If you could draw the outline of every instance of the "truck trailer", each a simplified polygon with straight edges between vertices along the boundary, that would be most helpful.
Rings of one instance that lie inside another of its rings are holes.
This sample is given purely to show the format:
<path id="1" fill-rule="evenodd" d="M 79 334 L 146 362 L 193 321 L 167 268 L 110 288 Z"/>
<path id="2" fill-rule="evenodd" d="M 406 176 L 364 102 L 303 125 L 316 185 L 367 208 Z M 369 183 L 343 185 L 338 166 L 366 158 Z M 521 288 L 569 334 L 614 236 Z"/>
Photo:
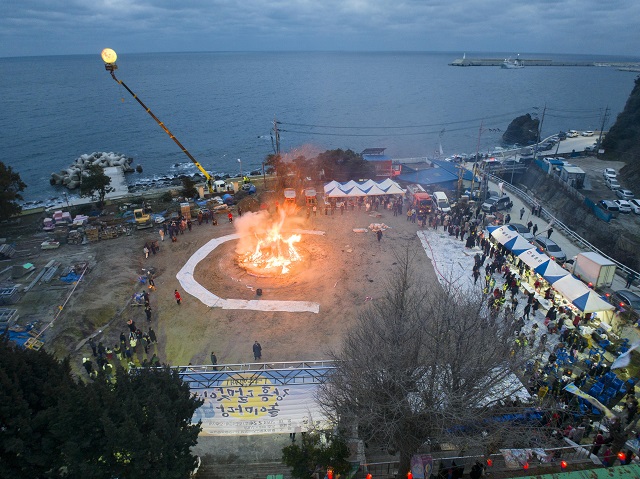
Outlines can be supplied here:
<path id="1" fill-rule="evenodd" d="M 585 282 L 590 284 L 595 288 L 610 287 L 615 276 L 616 266 L 614 262 L 595 252 L 581 252 L 574 258 L 573 274 Z"/>

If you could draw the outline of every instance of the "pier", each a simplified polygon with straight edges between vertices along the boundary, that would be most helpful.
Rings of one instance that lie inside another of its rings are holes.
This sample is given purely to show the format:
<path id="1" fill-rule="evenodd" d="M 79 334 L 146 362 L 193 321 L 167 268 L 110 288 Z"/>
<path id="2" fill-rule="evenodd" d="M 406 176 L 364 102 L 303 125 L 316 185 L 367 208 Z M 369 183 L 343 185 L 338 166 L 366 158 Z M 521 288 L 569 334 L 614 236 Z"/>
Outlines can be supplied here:
<path id="1" fill-rule="evenodd" d="M 518 57 L 518 60 L 522 62 L 526 67 L 541 66 L 588 67 L 607 67 L 631 69 L 636 69 L 640 68 L 640 63 L 624 62 L 566 61 L 559 61 L 544 59 L 529 59 Z M 453 66 L 466 67 L 477 66 L 501 66 L 505 59 L 503 58 L 465 58 L 457 59 L 448 65 Z"/>

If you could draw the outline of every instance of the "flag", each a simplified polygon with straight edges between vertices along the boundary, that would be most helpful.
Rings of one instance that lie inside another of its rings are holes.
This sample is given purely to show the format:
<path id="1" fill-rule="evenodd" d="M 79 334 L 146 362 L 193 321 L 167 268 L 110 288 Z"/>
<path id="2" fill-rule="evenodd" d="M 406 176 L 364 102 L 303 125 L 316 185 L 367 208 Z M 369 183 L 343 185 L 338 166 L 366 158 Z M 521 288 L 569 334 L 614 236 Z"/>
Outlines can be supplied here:
<path id="1" fill-rule="evenodd" d="M 594 397 L 586 393 L 578 388 L 574 383 L 570 383 L 563 389 L 575 395 L 584 399 L 588 402 L 602 411 L 607 418 L 611 419 L 615 417 L 615 414 Z"/>
<path id="2" fill-rule="evenodd" d="M 640 341 L 639 341 L 632 344 L 629 350 L 622 354 L 612 363 L 611 368 L 612 369 L 620 368 L 628 366 L 630 362 L 630 355 L 632 351 L 640 347 Z"/>

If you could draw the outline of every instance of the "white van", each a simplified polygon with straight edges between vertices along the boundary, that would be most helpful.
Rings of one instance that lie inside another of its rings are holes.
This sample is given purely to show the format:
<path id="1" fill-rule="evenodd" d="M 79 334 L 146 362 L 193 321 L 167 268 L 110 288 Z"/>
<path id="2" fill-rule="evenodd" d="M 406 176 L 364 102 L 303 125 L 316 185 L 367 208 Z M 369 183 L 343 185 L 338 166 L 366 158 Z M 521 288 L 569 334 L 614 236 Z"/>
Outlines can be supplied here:
<path id="1" fill-rule="evenodd" d="M 446 213 L 452 211 L 450 206 L 449 201 L 445 193 L 441 191 L 437 191 L 431 194 L 434 208 L 435 209 Z"/>

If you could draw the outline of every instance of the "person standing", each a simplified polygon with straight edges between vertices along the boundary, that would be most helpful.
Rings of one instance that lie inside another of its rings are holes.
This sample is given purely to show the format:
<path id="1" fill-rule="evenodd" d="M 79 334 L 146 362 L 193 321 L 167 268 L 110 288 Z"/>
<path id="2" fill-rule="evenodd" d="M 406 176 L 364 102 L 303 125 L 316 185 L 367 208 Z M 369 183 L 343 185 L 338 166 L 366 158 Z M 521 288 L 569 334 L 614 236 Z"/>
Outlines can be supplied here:
<path id="1" fill-rule="evenodd" d="M 178 305 L 182 304 L 181 303 L 181 296 L 177 289 L 175 290 L 174 291 L 174 296 Z"/>
<path id="2" fill-rule="evenodd" d="M 83 365 L 86 370 L 88 375 L 91 375 L 91 373 L 93 369 L 92 365 L 92 361 L 89 358 L 85 357 L 83 359 Z"/>
<path id="3" fill-rule="evenodd" d="M 229 223 L 232 223 L 233 221 L 233 216 L 231 212 L 230 213 L 229 211 L 228 216 Z"/>
<path id="4" fill-rule="evenodd" d="M 159 234 L 162 242 L 163 241 L 164 241 L 165 232 L 163 228 L 161 228 L 159 230 Z"/>
<path id="5" fill-rule="evenodd" d="M 214 367 L 213 370 L 216 371 L 217 371 L 217 367 L 215 367 L 217 364 L 217 357 L 213 350 L 210 356 L 211 362 Z"/>
<path id="6" fill-rule="evenodd" d="M 521 221 L 525 213 L 525 209 L 523 206 L 520 211 L 520 219 Z"/>
<path id="7" fill-rule="evenodd" d="M 145 308 L 145 312 L 147 321 L 150 323 L 151 323 L 151 309 L 149 305 L 148 304 Z"/>
<path id="8" fill-rule="evenodd" d="M 599 451 L 604 443 L 604 437 L 601 432 L 598 432 L 595 438 L 594 437 L 593 446 L 591 452 L 591 454 L 598 456 Z"/>
<path id="9" fill-rule="evenodd" d="M 259 342 L 257 341 L 255 341 L 253 345 L 253 348 L 254 360 L 260 360 L 261 358 L 261 354 L 262 348 Z"/>
<path id="10" fill-rule="evenodd" d="M 88 341 L 89 344 L 92 350 L 93 356 L 96 357 L 97 355 L 97 348 L 94 340 L 93 337 L 90 337 Z"/>
<path id="11" fill-rule="evenodd" d="M 153 343 L 157 344 L 157 339 L 155 331 L 150 327 L 149 326 L 149 331 L 148 333 L 151 343 Z"/>
<path id="12" fill-rule="evenodd" d="M 552 227 L 550 226 L 547 231 L 547 238 L 550 239 L 550 237 L 553 232 L 554 231 Z"/>
<path id="13" fill-rule="evenodd" d="M 636 274 L 633 272 L 631 271 L 627 274 L 626 279 L 626 283 L 625 288 L 627 288 L 627 289 L 631 287 L 636 278 Z"/>
<path id="14" fill-rule="evenodd" d="M 534 236 L 535 236 L 538 229 L 538 228 L 537 224 L 534 224 L 533 227 L 532 232 Z"/>
<path id="15" fill-rule="evenodd" d="M 376 231 L 377 238 L 378 242 L 380 242 L 382 238 L 383 234 L 382 229 L 381 231 L 380 229 Z"/>

